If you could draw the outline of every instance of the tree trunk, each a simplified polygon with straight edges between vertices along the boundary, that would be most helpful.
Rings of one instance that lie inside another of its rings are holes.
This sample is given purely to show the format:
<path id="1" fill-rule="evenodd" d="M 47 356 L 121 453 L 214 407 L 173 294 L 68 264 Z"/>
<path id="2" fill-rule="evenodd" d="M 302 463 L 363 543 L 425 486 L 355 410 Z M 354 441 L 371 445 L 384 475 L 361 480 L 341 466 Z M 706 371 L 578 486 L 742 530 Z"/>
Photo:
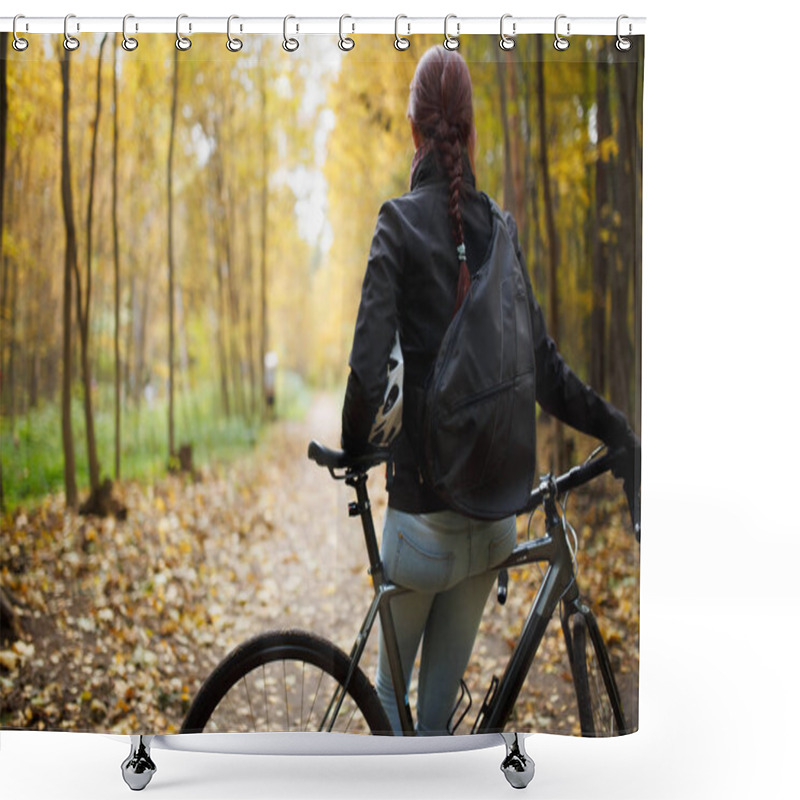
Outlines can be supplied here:
<path id="1" fill-rule="evenodd" d="M 610 389 L 610 400 L 627 415 L 631 409 L 631 392 L 634 369 L 632 344 L 629 324 L 630 294 L 631 284 L 636 271 L 637 232 L 636 227 L 637 188 L 635 162 L 636 135 L 635 126 L 635 99 L 637 79 L 636 62 L 616 62 L 615 73 L 619 96 L 618 104 L 619 165 L 615 173 L 617 180 L 616 202 L 619 215 L 617 256 L 612 281 L 612 299 L 610 332 L 611 344 L 615 357 L 612 362 Z"/>
<path id="2" fill-rule="evenodd" d="M 589 381 L 600 394 L 605 392 L 607 363 L 606 352 L 607 340 L 606 329 L 608 273 L 612 262 L 613 202 L 611 194 L 611 177 L 613 170 L 612 154 L 606 146 L 612 135 L 609 87 L 610 71 L 607 46 L 603 45 L 598 55 L 596 80 L 597 124 L 597 144 L 598 156 L 595 168 L 595 193 L 593 267 L 592 272 L 592 307 L 590 320 L 591 340 Z"/>
<path id="3" fill-rule="evenodd" d="M 619 378 L 621 391 L 623 382 L 632 424 L 636 430 L 641 430 L 640 407 L 641 377 L 641 273 L 642 261 L 641 238 L 641 151 L 639 133 L 640 124 L 638 94 L 641 77 L 640 60 L 629 60 L 633 53 L 629 53 L 628 58 L 615 63 L 615 72 L 620 94 L 620 152 L 622 164 L 622 184 L 619 203 L 622 222 L 620 255 L 626 277 L 625 318 L 626 343 L 629 356 L 625 358 L 627 369 Z M 628 303 L 630 295 L 629 282 L 633 282 L 632 298 L 634 307 L 632 341 L 629 323 Z M 637 42 L 634 47 L 643 46 Z"/>
<path id="4" fill-rule="evenodd" d="M 248 416 L 252 418 L 256 416 L 258 412 L 257 362 L 254 323 L 254 298 L 246 292 L 245 301 L 245 326 L 246 330 L 247 372 L 250 397 L 248 407 Z M 246 196 L 245 207 L 246 233 L 246 255 L 243 261 L 245 268 L 245 285 L 251 287 L 255 285 L 254 278 L 253 255 L 253 232 L 251 198 L 251 194 L 248 189 Z"/>
<path id="5" fill-rule="evenodd" d="M 119 128 L 118 99 L 117 48 L 113 48 L 114 55 L 113 64 L 113 144 L 112 167 L 112 220 L 114 271 L 114 429 L 114 472 L 115 480 L 119 481 L 121 473 L 121 367 L 120 344 L 120 266 L 119 243 L 118 202 L 118 158 Z"/>
<path id="6" fill-rule="evenodd" d="M 512 57 L 511 53 L 506 52 L 509 97 L 513 99 L 509 109 L 509 124 L 511 136 L 512 170 L 511 178 L 513 189 L 514 204 L 510 208 L 516 220 L 522 225 L 522 220 L 527 219 L 524 177 L 524 162 L 523 151 L 528 148 L 523 140 L 521 121 L 521 95 L 519 77 L 519 62 Z"/>
<path id="7" fill-rule="evenodd" d="M 178 51 L 175 47 L 173 66 L 173 85 L 168 157 L 167 196 L 168 212 L 168 376 L 168 460 L 171 462 L 175 454 L 174 437 L 174 359 L 175 325 L 174 313 L 175 297 L 174 225 L 173 212 L 173 165 L 174 157 L 178 91 Z"/>
<path id="8" fill-rule="evenodd" d="M 66 502 L 68 507 L 76 508 L 78 499 L 75 472 L 74 442 L 70 410 L 70 396 L 72 368 L 71 345 L 71 317 L 72 297 L 71 274 L 74 266 L 77 262 L 77 247 L 71 181 L 69 146 L 69 75 L 70 53 L 66 50 L 61 61 L 62 87 L 62 162 L 61 191 L 65 225 L 66 246 L 65 251 L 63 303 L 62 397 L 61 402 L 62 418 L 61 422 L 64 457 L 64 467 Z"/>
<path id="9" fill-rule="evenodd" d="M 225 314 L 223 260 L 220 250 L 217 226 L 217 217 L 216 208 L 213 202 L 213 193 L 210 189 L 206 197 L 209 225 L 208 250 L 209 261 L 213 265 L 217 283 L 216 299 L 217 303 L 217 323 L 216 340 L 219 365 L 220 393 L 224 416 L 228 417 L 230 413 L 230 403 L 228 383 L 227 357 L 225 343 Z"/>
<path id="10" fill-rule="evenodd" d="M 556 229 L 552 195 L 550 186 L 545 88 L 542 36 L 537 38 L 537 89 L 539 113 L 539 158 L 544 200 L 544 208 L 547 234 L 548 282 L 547 324 L 550 337 L 558 344 L 559 337 L 558 288 L 557 284 L 559 253 L 559 243 Z M 552 468 L 559 472 L 564 465 L 564 444 L 562 423 L 558 420 L 554 420 L 554 447 Z"/>
<path id="11" fill-rule="evenodd" d="M 22 631 L 17 613 L 11 600 L 0 585 L 0 644 L 4 644 L 12 642 L 22 636 Z"/>
<path id="12" fill-rule="evenodd" d="M 0 35 L 0 254 L 3 254 L 4 222 L 5 172 L 6 138 L 8 110 L 7 95 L 7 59 L 8 33 L 3 31 Z M 4 338 L 5 297 L 5 288 L 0 303 L 0 370 L 2 366 L 2 357 Z M 5 511 L 4 485 L 1 454 L 0 457 L 0 511 Z M 0 372 L 0 398 L 2 395 L 2 372 Z M 5 271 L 3 276 L 5 284 Z"/>
<path id="13" fill-rule="evenodd" d="M 268 116 L 266 81 L 265 82 L 262 97 L 262 127 L 263 135 L 262 146 L 263 150 L 262 209 L 261 262 L 260 267 L 261 333 L 260 337 L 261 345 L 260 359 L 261 375 L 261 389 L 264 400 L 262 407 L 264 415 L 268 416 L 273 410 L 274 396 L 270 398 L 267 388 L 267 371 L 266 356 L 269 351 L 268 298 L 268 262 L 267 258 L 268 248 L 269 190 L 269 173 L 270 163 L 269 159 Z"/>
<path id="14" fill-rule="evenodd" d="M 521 61 L 516 65 L 520 71 L 520 78 L 524 116 L 524 126 L 522 156 L 522 202 L 525 209 L 530 209 L 523 218 L 527 220 L 532 214 L 535 219 L 536 211 L 535 195 L 531 191 L 533 181 L 532 176 L 533 172 L 532 167 L 533 139 L 531 120 L 531 110 L 532 102 L 531 93 L 530 70 Z M 528 262 L 530 271 L 531 262 L 535 260 L 532 251 L 532 241 L 531 228 L 536 226 L 525 223 L 522 227 L 520 244 Z"/>
<path id="15" fill-rule="evenodd" d="M 100 473 L 94 424 L 91 369 L 89 354 L 89 347 L 92 283 L 92 262 L 94 193 L 97 156 L 97 146 L 102 105 L 102 95 L 101 88 L 103 51 L 108 35 L 104 34 L 99 48 L 96 84 L 96 100 L 90 160 L 89 190 L 87 208 L 86 284 L 84 294 L 81 290 L 80 274 L 76 258 L 74 265 L 76 284 L 76 303 L 81 350 L 80 361 L 82 379 L 84 390 L 84 411 L 86 423 L 87 449 L 90 489 L 92 494 L 98 491 L 100 484 Z"/>
<path id="16" fill-rule="evenodd" d="M 230 375 L 235 413 L 241 416 L 244 414 L 244 406 L 242 388 L 242 368 L 237 336 L 240 327 L 238 293 L 234 269 L 235 255 L 233 245 L 235 237 L 233 229 L 234 217 L 232 212 L 233 204 L 230 188 L 225 181 L 224 167 L 221 156 L 218 160 L 217 188 L 223 223 L 221 229 L 225 262 L 227 266 L 228 310 L 228 340 Z"/>
<path id="17" fill-rule="evenodd" d="M 506 84 L 506 76 L 508 59 L 500 57 L 496 62 L 496 71 L 500 104 L 500 115 L 503 133 L 504 168 L 503 173 L 503 204 L 506 209 L 513 212 L 516 208 L 516 199 L 514 193 L 514 188 L 512 168 L 512 154 Z"/>

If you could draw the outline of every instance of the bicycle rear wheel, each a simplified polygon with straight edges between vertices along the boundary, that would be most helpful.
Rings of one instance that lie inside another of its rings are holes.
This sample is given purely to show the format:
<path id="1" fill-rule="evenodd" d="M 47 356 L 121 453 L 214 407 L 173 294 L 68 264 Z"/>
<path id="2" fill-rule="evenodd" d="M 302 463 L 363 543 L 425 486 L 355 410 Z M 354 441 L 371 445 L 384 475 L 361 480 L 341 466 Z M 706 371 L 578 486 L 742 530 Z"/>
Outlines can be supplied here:
<path id="1" fill-rule="evenodd" d="M 586 608 L 569 615 L 565 629 L 575 687 L 582 735 L 586 737 L 602 737 L 620 735 L 628 732 L 620 699 L 607 651 L 595 618 L 591 611 Z"/>
<path id="2" fill-rule="evenodd" d="M 328 731 L 378 734 L 389 733 L 391 728 L 376 692 L 360 668 L 356 667 L 347 681 L 351 665 L 348 657 L 332 643 L 311 633 L 292 630 L 271 632 L 254 637 L 233 650 L 211 673 L 196 695 L 182 726 L 181 733 L 212 732 Z"/>

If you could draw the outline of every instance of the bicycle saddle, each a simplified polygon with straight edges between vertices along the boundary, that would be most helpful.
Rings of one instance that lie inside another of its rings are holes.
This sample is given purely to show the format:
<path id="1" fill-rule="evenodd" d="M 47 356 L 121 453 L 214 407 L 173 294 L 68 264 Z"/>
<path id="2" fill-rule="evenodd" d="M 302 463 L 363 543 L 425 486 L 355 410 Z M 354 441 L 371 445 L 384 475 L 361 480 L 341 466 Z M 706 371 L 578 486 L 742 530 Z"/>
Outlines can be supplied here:
<path id="1" fill-rule="evenodd" d="M 338 470 L 365 472 L 372 467 L 384 462 L 388 459 L 389 453 L 388 449 L 371 449 L 367 452 L 359 455 L 352 455 L 340 449 L 329 448 L 313 439 L 308 446 L 308 458 L 321 466 L 326 467 L 329 471 Z"/>

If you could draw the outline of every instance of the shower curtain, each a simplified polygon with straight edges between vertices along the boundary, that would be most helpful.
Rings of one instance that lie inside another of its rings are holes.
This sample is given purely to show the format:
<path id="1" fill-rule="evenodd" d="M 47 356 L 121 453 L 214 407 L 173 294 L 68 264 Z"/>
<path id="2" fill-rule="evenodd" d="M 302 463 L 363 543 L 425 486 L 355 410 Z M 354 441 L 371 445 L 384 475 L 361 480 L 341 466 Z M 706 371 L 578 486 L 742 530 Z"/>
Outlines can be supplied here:
<path id="1" fill-rule="evenodd" d="M 376 217 L 383 201 L 406 192 L 414 149 L 407 118 L 408 90 L 417 60 L 443 37 L 416 35 L 404 51 L 382 35 L 355 35 L 352 50 L 337 48 L 338 37 L 306 37 L 292 53 L 274 36 L 245 36 L 242 49 L 227 48 L 224 34 L 196 34 L 190 49 L 178 50 L 173 34 L 146 34 L 134 51 L 122 50 L 117 35 L 81 34 L 79 49 L 66 51 L 61 35 L 35 35 L 23 52 L 3 33 L 0 67 L 1 220 L 0 393 L 0 729 L 178 733 L 196 692 L 226 653 L 259 632 L 291 628 L 313 631 L 348 652 L 373 595 L 360 528 L 347 514 L 351 491 L 305 457 L 311 438 L 338 447 L 349 351 Z M 614 36 L 573 36 L 567 50 L 553 48 L 553 36 L 520 36 L 512 50 L 499 49 L 497 36 L 464 36 L 459 48 L 471 71 L 477 134 L 475 183 L 517 219 L 522 253 L 551 336 L 572 368 L 640 428 L 641 310 L 641 223 L 643 36 L 621 51 Z M 608 477 L 569 501 L 580 584 L 598 614 L 631 731 L 638 727 L 639 553 L 619 483 Z M 464 682 L 473 702 L 455 732 L 468 734 L 493 676 L 501 674 L 543 577 L 535 566 L 513 571 L 506 604 L 489 598 Z M 579 734 L 580 728 L 566 647 L 556 619 L 542 643 L 508 726 L 516 731 Z M 565 469 L 584 460 L 598 443 L 538 413 L 539 472 Z M 373 469 L 369 486 L 377 529 L 387 508 L 383 473 Z M 375 682 L 377 627 L 360 662 L 366 677 Z M 518 540 L 542 535 L 542 517 L 518 518 Z M 217 730 L 238 730 L 235 712 Z M 415 708 L 416 670 L 409 700 Z"/>

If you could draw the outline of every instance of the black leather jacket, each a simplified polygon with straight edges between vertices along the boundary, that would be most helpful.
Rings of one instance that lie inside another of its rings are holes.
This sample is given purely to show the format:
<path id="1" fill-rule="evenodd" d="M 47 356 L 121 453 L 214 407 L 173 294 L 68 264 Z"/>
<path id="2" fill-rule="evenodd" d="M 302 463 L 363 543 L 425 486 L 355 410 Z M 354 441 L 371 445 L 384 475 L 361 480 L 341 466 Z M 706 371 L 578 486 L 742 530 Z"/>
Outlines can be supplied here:
<path id="1" fill-rule="evenodd" d="M 459 264 L 447 214 L 448 182 L 432 153 L 424 158 L 414 173 L 410 192 L 384 203 L 379 212 L 364 280 L 349 365 L 350 369 L 342 416 L 342 447 L 349 452 L 359 453 L 369 448 L 367 438 L 385 389 L 387 364 L 395 334 L 398 329 L 404 357 L 403 429 L 392 447 L 392 458 L 386 473 L 390 507 L 411 513 L 428 513 L 446 508 L 437 495 L 422 482 L 418 459 L 423 388 L 454 310 Z M 625 442 L 629 429 L 624 416 L 585 384 L 569 369 L 546 332 L 543 314 L 528 285 L 534 331 L 537 401 L 547 412 L 575 428 L 613 446 Z M 474 271 L 482 263 L 490 243 L 492 221 L 488 197 L 476 191 L 473 177 L 465 157 L 465 186 L 462 192 L 462 214 L 468 265 Z M 524 263 L 514 223 L 507 214 L 520 262 Z"/>

